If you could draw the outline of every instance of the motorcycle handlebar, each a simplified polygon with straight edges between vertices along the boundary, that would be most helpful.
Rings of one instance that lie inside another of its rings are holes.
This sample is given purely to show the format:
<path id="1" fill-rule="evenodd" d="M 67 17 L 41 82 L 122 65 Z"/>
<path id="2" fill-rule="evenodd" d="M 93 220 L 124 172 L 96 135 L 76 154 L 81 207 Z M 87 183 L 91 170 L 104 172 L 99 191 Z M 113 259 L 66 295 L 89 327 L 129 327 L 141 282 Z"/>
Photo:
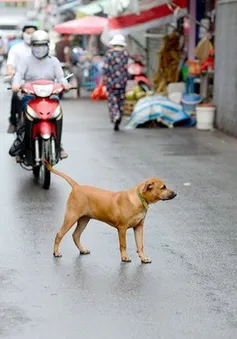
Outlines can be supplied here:
<path id="1" fill-rule="evenodd" d="M 75 87 L 71 87 L 71 88 L 66 91 L 74 90 L 77 90 L 79 88 Z M 12 90 L 12 87 L 8 87 L 7 90 Z M 19 92 L 21 89 L 22 88 L 19 88 Z"/>

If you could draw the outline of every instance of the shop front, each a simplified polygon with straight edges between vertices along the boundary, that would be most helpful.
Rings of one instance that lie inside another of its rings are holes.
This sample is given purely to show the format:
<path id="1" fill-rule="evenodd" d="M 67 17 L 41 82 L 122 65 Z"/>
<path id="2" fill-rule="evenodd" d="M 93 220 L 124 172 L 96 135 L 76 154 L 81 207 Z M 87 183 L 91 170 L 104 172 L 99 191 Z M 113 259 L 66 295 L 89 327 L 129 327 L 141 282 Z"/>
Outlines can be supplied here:
<path id="1" fill-rule="evenodd" d="M 153 93 L 156 98 L 152 97 L 150 89 L 146 94 L 142 92 L 136 87 L 132 92 L 130 85 L 127 99 L 128 115 L 134 114 L 136 105 L 144 100 L 148 106 L 153 102 L 153 109 L 156 105 L 158 111 L 149 115 L 164 121 L 164 116 L 173 117 L 167 122 L 168 127 L 174 127 L 184 121 L 187 126 L 194 126 L 196 121 L 197 106 L 202 104 L 198 111 L 205 110 L 212 114 L 211 122 L 202 128 L 213 129 L 213 112 L 215 108 L 213 104 L 214 54 L 215 5 L 217 1 L 211 0 L 207 1 L 197 0 L 188 1 L 184 0 L 167 1 L 163 0 L 133 1 L 133 6 L 128 6 L 122 12 L 116 11 L 117 7 L 108 15 L 109 23 L 105 34 L 102 34 L 102 41 L 106 44 L 113 35 L 121 33 L 127 36 L 129 54 L 139 52 L 145 56 L 146 64 L 146 74 L 149 78 Z M 175 119 L 174 110 L 179 118 Z M 162 100 L 156 96 L 163 96 Z M 169 112 L 166 110 L 169 105 Z"/>

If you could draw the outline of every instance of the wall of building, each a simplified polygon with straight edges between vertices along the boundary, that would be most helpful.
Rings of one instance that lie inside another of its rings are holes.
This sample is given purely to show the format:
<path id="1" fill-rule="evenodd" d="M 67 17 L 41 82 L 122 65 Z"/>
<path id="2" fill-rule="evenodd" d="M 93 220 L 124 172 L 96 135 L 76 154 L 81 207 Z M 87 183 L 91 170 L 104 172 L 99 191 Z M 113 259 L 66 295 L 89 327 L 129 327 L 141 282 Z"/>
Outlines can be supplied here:
<path id="1" fill-rule="evenodd" d="M 146 37 L 146 45 L 148 53 L 148 68 L 147 73 L 149 78 L 153 83 L 153 79 L 155 74 L 158 69 L 159 61 L 159 52 L 161 48 L 163 40 L 163 38 L 166 34 L 167 30 L 165 25 L 150 30 L 146 33 L 151 34 Z"/>
<path id="2" fill-rule="evenodd" d="M 237 0 L 219 0 L 217 3 L 216 22 L 215 45 L 216 54 L 215 61 L 215 80 L 214 99 L 217 106 L 217 111 L 216 122 L 217 128 L 227 133 L 237 137 L 237 42 Z"/>

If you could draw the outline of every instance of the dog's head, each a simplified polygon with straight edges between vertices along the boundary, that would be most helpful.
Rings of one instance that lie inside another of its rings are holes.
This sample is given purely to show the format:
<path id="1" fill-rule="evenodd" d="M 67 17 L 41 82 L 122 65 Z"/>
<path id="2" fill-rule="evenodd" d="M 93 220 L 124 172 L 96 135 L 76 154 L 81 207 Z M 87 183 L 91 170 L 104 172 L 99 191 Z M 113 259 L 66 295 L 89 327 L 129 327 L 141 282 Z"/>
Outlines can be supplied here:
<path id="1" fill-rule="evenodd" d="M 142 195 L 149 205 L 150 204 L 155 203 L 161 200 L 161 201 L 170 200 L 176 197 L 177 194 L 173 191 L 167 188 L 165 183 L 162 181 L 156 178 L 151 178 L 139 185 L 139 190 Z"/>

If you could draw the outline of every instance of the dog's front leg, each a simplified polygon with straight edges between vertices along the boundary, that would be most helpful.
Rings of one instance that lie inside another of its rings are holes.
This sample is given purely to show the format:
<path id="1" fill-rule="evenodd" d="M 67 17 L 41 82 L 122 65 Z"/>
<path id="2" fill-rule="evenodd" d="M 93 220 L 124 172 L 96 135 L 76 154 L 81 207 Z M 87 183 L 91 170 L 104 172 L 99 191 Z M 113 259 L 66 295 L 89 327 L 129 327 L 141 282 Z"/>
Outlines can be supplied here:
<path id="1" fill-rule="evenodd" d="M 120 248 L 121 258 L 122 262 L 131 262 L 131 261 L 128 256 L 126 249 L 126 231 L 128 231 L 124 228 L 118 228 L 119 238 Z"/>
<path id="2" fill-rule="evenodd" d="M 143 234 L 144 222 L 142 221 L 141 223 L 137 225 L 134 229 L 134 234 L 137 250 L 137 252 L 140 258 L 142 263 L 151 263 L 151 259 L 145 256 L 144 251 L 143 238 Z"/>

